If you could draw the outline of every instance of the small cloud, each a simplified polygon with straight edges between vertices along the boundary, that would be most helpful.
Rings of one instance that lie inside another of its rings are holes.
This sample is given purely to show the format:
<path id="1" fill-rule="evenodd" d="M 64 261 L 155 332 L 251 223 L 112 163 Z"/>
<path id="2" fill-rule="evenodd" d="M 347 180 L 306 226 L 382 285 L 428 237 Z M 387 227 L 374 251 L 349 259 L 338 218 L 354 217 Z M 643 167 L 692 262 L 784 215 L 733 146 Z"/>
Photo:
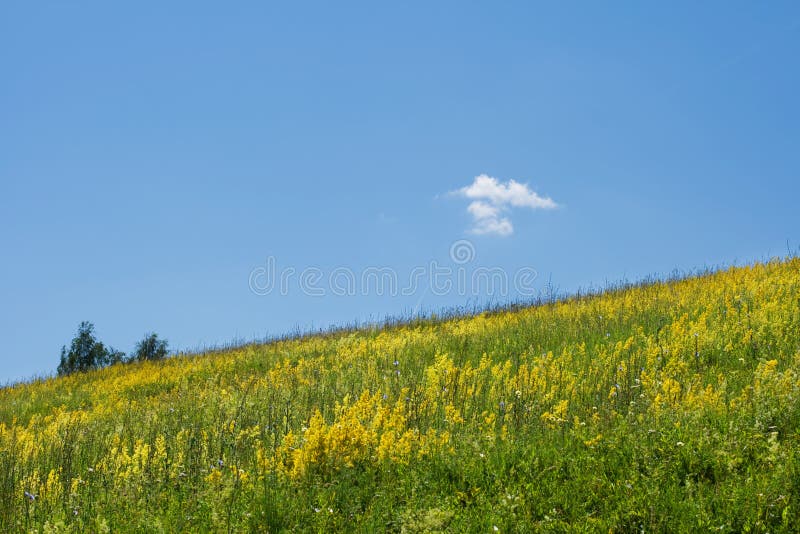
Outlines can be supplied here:
<path id="1" fill-rule="evenodd" d="M 508 218 L 501 216 L 501 208 L 488 202 L 476 200 L 470 203 L 468 207 L 468 212 L 472 215 L 474 222 L 472 232 L 480 235 L 493 234 L 505 236 L 513 233 L 513 226 Z"/>
<path id="2" fill-rule="evenodd" d="M 499 208 L 483 201 L 474 201 L 468 206 L 468 211 L 475 219 L 497 218 L 500 212 Z"/>
<path id="3" fill-rule="evenodd" d="M 512 208 L 547 209 L 553 209 L 558 206 L 552 199 L 538 195 L 525 184 L 513 180 L 503 183 L 493 177 L 483 174 L 476 177 L 472 184 L 452 192 L 451 194 L 467 198 L 472 200 L 467 209 L 473 219 L 472 233 L 482 235 L 494 235 L 507 236 L 513 234 L 513 226 L 510 219 L 505 214 Z"/>

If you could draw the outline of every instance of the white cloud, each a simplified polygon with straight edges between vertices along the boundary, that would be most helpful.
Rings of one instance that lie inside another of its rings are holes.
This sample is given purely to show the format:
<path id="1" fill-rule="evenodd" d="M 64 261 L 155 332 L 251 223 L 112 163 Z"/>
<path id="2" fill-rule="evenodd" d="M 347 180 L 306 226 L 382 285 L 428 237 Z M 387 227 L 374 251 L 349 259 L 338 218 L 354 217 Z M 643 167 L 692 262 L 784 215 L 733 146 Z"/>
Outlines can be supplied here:
<path id="1" fill-rule="evenodd" d="M 451 193 L 472 200 L 467 209 L 473 218 L 473 226 L 471 230 L 474 234 L 486 235 L 491 234 L 503 236 L 511 235 L 513 231 L 513 226 L 509 218 L 503 215 L 512 208 L 551 209 L 558 207 L 556 203 L 548 197 L 542 197 L 530 189 L 527 184 L 523 184 L 513 180 L 503 183 L 493 177 L 483 174 L 476 177 L 471 185 L 462 188 Z"/>
<path id="2" fill-rule="evenodd" d="M 473 201 L 468 207 L 469 214 L 472 214 L 475 219 L 494 218 L 498 217 L 500 212 L 500 208 L 482 201 Z"/>
<path id="3" fill-rule="evenodd" d="M 493 234 L 503 236 L 511 235 L 513 232 L 513 226 L 510 220 L 504 217 L 505 218 L 488 218 L 475 221 L 471 232 L 478 235 L 486 235 Z"/>

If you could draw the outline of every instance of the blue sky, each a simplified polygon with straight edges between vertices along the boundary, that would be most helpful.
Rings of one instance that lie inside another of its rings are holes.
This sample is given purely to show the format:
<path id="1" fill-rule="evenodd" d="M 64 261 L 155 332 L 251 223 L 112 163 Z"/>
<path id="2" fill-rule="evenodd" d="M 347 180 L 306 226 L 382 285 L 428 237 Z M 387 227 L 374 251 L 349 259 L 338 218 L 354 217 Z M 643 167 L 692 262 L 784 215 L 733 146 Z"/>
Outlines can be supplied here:
<path id="1" fill-rule="evenodd" d="M 536 272 L 537 291 L 549 282 L 563 291 L 655 274 L 764 259 L 800 247 L 798 204 L 800 165 L 800 6 L 792 2 L 726 2 L 586 4 L 582 3 L 295 3 L 291 8 L 241 1 L 234 6 L 199 2 L 4 2 L 0 8 L 0 336 L 1 382 L 51 373 L 81 320 L 93 321 L 100 340 L 128 352 L 145 332 L 155 331 L 181 349 L 450 306 L 511 300 L 520 294 L 488 295 L 486 291 L 432 291 L 423 283 L 405 295 L 359 289 L 355 295 L 308 296 L 295 278 L 285 291 L 254 291 L 252 285 L 273 261 L 276 271 L 318 269 L 324 286 L 335 269 L 347 269 L 357 281 L 371 267 L 389 268 L 405 281 L 417 267 L 496 268 L 512 274 L 526 268 Z M 469 261 L 456 264 L 449 253 L 457 240 L 469 240 Z M 471 190 L 480 175 L 495 179 L 489 190 Z"/>

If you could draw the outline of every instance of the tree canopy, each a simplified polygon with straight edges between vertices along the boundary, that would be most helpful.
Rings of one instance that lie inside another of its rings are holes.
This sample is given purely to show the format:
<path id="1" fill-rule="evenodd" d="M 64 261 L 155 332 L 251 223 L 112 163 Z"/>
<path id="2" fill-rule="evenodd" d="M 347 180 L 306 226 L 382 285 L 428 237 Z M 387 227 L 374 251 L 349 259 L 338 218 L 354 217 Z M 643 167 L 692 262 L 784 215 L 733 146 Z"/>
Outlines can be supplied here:
<path id="1" fill-rule="evenodd" d="M 159 339 L 157 334 L 152 333 L 145 336 L 136 346 L 134 354 L 129 358 L 134 361 L 159 360 L 165 358 L 168 352 L 168 344 L 166 340 Z"/>
<path id="2" fill-rule="evenodd" d="M 100 368 L 122 361 L 125 353 L 107 347 L 94 337 L 94 325 L 86 321 L 80 323 L 77 334 L 72 340 L 68 351 L 66 346 L 62 346 L 60 361 L 58 368 L 58 375 L 66 375 L 77 372 Z"/>

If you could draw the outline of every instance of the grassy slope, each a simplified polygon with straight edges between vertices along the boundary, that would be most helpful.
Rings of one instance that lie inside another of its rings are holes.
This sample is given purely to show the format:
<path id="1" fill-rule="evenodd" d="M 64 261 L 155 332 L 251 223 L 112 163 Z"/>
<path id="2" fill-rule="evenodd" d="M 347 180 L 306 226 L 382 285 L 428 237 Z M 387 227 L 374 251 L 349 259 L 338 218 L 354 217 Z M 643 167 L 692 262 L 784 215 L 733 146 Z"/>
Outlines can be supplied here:
<path id="1" fill-rule="evenodd" d="M 800 259 L 729 270 L 682 281 L 622 289 L 598 296 L 520 310 L 382 330 L 368 330 L 253 346 L 215 354 L 124 366 L 0 390 L 0 531 L 61 529 L 71 531 L 343 530 L 558 531 L 790 531 L 800 523 Z"/>

